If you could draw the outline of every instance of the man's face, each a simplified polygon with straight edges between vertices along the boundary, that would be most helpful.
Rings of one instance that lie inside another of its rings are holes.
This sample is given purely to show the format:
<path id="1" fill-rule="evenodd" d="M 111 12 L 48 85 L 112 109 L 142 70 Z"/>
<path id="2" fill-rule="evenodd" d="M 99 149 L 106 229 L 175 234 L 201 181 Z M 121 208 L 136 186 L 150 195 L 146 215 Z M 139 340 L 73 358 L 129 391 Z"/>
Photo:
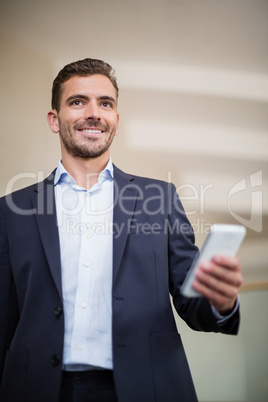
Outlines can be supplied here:
<path id="1" fill-rule="evenodd" d="M 49 124 L 53 132 L 59 132 L 63 151 L 74 157 L 91 158 L 95 158 L 107 153 L 112 141 L 118 130 L 119 115 L 117 114 L 116 95 L 116 91 L 109 79 L 106 76 L 98 74 L 84 77 L 79 76 L 75 76 L 71 78 L 63 84 L 62 93 L 59 112 L 53 111 L 50 112 Z"/>

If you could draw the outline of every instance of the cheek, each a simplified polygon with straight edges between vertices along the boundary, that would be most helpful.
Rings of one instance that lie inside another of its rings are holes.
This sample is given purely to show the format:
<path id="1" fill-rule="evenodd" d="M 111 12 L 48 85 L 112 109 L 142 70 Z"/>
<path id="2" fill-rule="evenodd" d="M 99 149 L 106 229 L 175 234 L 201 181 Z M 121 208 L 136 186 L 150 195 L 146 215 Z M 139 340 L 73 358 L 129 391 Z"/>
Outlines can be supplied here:
<path id="1" fill-rule="evenodd" d="M 72 120 L 68 119 L 69 120 L 65 119 L 63 119 L 59 121 L 59 126 L 60 130 L 66 132 L 66 131 L 70 131 L 71 128 L 72 130 L 73 124 L 74 124 Z"/>
<path id="2" fill-rule="evenodd" d="M 69 127 L 65 124 L 61 124 L 60 127 L 59 133 L 62 138 L 68 139 L 72 137 L 73 137 L 73 136 Z"/>
<path id="3" fill-rule="evenodd" d="M 68 111 L 64 110 L 59 116 L 59 121 L 62 125 L 67 126 L 72 126 L 77 122 L 82 119 L 81 112 L 69 110 Z"/>

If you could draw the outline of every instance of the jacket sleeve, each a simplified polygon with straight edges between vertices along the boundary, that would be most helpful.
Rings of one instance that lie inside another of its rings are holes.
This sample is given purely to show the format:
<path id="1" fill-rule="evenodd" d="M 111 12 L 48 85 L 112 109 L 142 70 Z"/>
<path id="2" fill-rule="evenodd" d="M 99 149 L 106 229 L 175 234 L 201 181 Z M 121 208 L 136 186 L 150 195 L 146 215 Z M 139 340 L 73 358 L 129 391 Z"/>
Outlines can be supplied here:
<path id="1" fill-rule="evenodd" d="M 239 325 L 239 309 L 226 321 L 219 323 L 213 312 L 210 304 L 208 300 L 202 297 L 198 298 L 187 298 L 181 295 L 180 290 L 183 282 L 195 256 L 199 252 L 197 247 L 194 244 L 195 239 L 193 229 L 187 217 L 175 188 L 172 184 L 170 193 L 171 201 L 170 203 L 171 207 L 168 221 L 169 251 L 169 266 L 170 292 L 173 298 L 173 303 L 176 310 L 182 319 L 186 322 L 188 326 L 197 331 L 214 332 L 219 332 L 229 334 L 237 334 Z"/>
<path id="2" fill-rule="evenodd" d="M 18 319 L 18 306 L 15 288 L 9 258 L 9 250 L 6 227 L 5 228 L 4 215 L 1 209 L 1 203 L 0 206 L 0 380 L 1 380 L 6 352 L 9 348 L 12 337 L 15 330 Z"/>

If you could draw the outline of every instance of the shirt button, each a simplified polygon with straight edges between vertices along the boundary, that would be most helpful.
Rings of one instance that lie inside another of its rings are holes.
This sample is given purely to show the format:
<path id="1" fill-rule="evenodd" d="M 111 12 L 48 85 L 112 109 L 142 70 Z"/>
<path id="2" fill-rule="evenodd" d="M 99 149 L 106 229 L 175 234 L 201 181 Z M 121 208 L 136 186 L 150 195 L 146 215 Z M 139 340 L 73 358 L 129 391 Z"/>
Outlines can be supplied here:
<path id="1" fill-rule="evenodd" d="M 77 349 L 78 351 L 82 351 L 83 349 L 83 347 L 80 343 L 78 346 L 77 344 Z"/>
<path id="2" fill-rule="evenodd" d="M 85 261 L 84 264 L 84 266 L 88 268 L 90 265 L 89 261 Z"/>
<path id="3" fill-rule="evenodd" d="M 70 177 L 67 176 L 66 178 L 66 182 L 69 183 L 70 183 L 71 180 Z"/>
<path id="4" fill-rule="evenodd" d="M 81 305 L 82 308 L 85 309 L 87 308 L 87 304 L 84 302 L 82 302 Z"/>

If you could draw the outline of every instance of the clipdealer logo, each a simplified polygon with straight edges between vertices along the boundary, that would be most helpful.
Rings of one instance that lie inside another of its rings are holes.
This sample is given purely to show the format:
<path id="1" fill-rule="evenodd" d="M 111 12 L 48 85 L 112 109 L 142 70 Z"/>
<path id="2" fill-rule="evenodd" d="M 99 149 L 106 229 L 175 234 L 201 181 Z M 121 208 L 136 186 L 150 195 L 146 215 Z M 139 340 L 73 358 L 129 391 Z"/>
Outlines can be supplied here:
<path id="1" fill-rule="evenodd" d="M 231 215 L 241 224 L 257 232 L 261 232 L 262 230 L 263 195 L 262 186 L 263 182 L 262 177 L 262 169 L 252 174 L 248 177 L 241 180 L 232 187 L 228 194 L 228 209 Z M 233 211 L 231 205 L 231 201 L 234 196 L 243 191 L 247 197 L 250 193 L 250 218 L 246 219 Z"/>

